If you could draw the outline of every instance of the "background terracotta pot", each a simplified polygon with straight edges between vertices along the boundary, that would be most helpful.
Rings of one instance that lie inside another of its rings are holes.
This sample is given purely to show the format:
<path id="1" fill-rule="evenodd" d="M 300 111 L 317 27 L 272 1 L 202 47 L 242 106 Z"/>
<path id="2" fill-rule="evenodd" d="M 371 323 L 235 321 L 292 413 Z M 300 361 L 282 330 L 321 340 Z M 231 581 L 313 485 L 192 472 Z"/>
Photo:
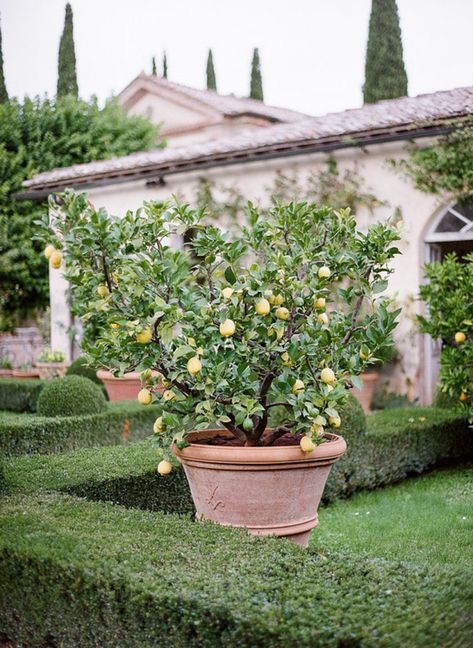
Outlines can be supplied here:
<path id="1" fill-rule="evenodd" d="M 15 368 L 12 372 L 12 377 L 16 378 L 20 378 L 31 379 L 31 378 L 38 379 L 39 377 L 39 372 L 37 369 L 25 370 L 15 370 Z"/>
<path id="2" fill-rule="evenodd" d="M 99 379 L 104 383 L 110 401 L 116 401 L 136 399 L 141 387 L 140 374 L 137 372 L 130 372 L 119 378 L 114 377 L 112 373 L 106 370 L 99 369 L 96 374 Z"/>
<path id="3" fill-rule="evenodd" d="M 104 383 L 110 401 L 135 400 L 142 387 L 142 385 L 139 372 L 130 372 L 119 378 L 113 376 L 111 372 L 107 370 L 99 369 L 96 373 L 97 377 Z M 152 372 L 155 376 L 158 372 Z M 161 387 L 157 389 L 161 391 Z"/>
<path id="4" fill-rule="evenodd" d="M 0 369 L 0 377 L 9 378 L 7 377 L 12 377 L 12 370 L 10 369 Z"/>
<path id="5" fill-rule="evenodd" d="M 37 362 L 36 367 L 38 371 L 40 379 L 46 380 L 50 380 L 59 377 L 64 377 L 66 373 L 67 367 L 67 363 L 63 362 Z"/>
<path id="6" fill-rule="evenodd" d="M 365 372 L 360 375 L 360 377 L 363 381 L 363 388 L 359 390 L 353 387 L 352 392 L 362 406 L 365 413 L 369 413 L 371 410 L 371 405 L 376 387 L 379 380 L 379 372 Z"/>
<path id="7" fill-rule="evenodd" d="M 187 435 L 190 445 L 180 451 L 174 444 L 173 452 L 182 463 L 188 480 L 195 506 L 197 519 L 210 520 L 220 524 L 247 528 L 251 534 L 281 536 L 306 547 L 310 531 L 318 524 L 317 510 L 331 467 L 346 451 L 346 444 L 343 438 L 334 434 L 327 434 L 328 441 L 308 454 L 303 453 L 298 445 L 255 447 L 208 445 L 195 442 L 219 436 L 232 437 L 228 430 L 208 430 Z"/>

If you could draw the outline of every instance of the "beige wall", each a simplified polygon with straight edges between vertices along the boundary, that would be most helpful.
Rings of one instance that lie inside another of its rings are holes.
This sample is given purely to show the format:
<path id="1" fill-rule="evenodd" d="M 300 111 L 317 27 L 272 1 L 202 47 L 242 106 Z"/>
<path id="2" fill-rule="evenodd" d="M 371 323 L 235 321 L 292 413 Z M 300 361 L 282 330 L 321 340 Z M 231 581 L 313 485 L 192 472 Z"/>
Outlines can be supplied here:
<path id="1" fill-rule="evenodd" d="M 410 183 L 394 172 L 387 163 L 387 159 L 399 159 L 405 156 L 405 142 L 372 146 L 363 150 L 355 148 L 341 150 L 333 154 L 339 165 L 340 170 L 351 168 L 357 163 L 359 172 L 365 179 L 365 189 L 371 192 L 378 198 L 387 202 L 388 206 L 378 208 L 373 216 L 365 209 L 356 214 L 360 227 L 366 227 L 369 223 L 390 217 L 396 208 L 401 209 L 403 221 L 402 240 L 400 246 L 403 255 L 394 262 L 394 273 L 391 277 L 389 291 L 403 308 L 403 317 L 396 334 L 396 341 L 402 357 L 391 377 L 391 387 L 399 392 L 408 394 L 410 398 L 422 397 L 423 368 L 422 344 L 413 322 L 413 318 L 419 307 L 416 298 L 421 278 L 421 267 L 424 262 L 423 232 L 439 207 L 434 198 L 415 190 Z M 324 154 L 310 154 L 301 156 L 229 166 L 206 171 L 204 176 L 220 185 L 234 186 L 250 199 L 265 202 L 267 187 L 271 185 L 277 172 L 290 173 L 295 171 L 301 179 L 308 173 L 322 169 L 327 158 Z M 197 181 L 203 174 L 195 172 L 166 177 L 166 185 L 162 187 L 147 187 L 145 182 L 136 182 L 93 189 L 89 191 L 90 198 L 96 207 L 104 207 L 118 215 L 123 214 L 129 209 L 137 209 L 144 200 L 163 199 L 174 193 L 192 201 Z"/>

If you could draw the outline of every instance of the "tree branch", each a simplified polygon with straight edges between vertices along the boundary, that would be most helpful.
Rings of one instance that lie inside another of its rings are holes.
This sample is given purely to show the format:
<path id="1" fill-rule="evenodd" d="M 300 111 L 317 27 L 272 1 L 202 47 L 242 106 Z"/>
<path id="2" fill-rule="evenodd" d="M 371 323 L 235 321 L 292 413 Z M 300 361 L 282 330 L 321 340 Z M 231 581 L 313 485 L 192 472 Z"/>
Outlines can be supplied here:
<path id="1" fill-rule="evenodd" d="M 268 446 L 275 442 L 279 438 L 285 434 L 290 432 L 295 423 L 288 422 L 284 424 L 273 429 L 263 440 L 262 445 L 264 446 Z"/>

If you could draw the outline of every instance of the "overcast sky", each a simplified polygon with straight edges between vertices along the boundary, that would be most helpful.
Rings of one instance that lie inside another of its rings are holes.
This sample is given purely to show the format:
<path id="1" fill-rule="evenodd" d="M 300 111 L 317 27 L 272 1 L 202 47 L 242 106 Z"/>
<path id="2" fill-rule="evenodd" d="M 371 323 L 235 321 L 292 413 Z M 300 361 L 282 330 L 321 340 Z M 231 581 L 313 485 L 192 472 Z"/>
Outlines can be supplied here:
<path id="1" fill-rule="evenodd" d="M 219 92 L 248 95 L 252 47 L 260 47 L 265 98 L 266 103 L 293 108 L 313 115 L 360 106 L 364 71 L 364 60 L 371 0 L 72 0 L 79 89 L 83 98 L 95 93 L 101 99 L 121 90 L 142 70 L 150 71 L 152 55 L 161 59 L 162 50 L 166 48 L 170 80 L 197 87 L 205 87 L 205 66 L 208 47 L 213 49 Z M 473 0 L 398 0 L 410 95 L 473 84 Z M 6 84 L 10 95 L 55 94 L 58 46 L 64 19 L 65 0 L 0 0 L 0 9 Z"/>

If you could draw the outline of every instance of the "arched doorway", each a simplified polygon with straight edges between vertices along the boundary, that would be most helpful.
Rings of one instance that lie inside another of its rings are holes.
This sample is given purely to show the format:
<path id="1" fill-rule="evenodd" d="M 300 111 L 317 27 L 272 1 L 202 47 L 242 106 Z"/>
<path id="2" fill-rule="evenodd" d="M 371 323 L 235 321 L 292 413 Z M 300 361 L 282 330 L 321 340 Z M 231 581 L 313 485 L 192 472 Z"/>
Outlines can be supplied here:
<path id="1" fill-rule="evenodd" d="M 473 203 L 460 204 L 454 203 L 439 212 L 433 219 L 424 237 L 424 259 L 426 263 L 442 261 L 446 254 L 455 253 L 461 258 L 467 254 L 473 252 Z M 424 377 L 423 402 L 428 403 L 432 402 L 438 382 L 439 362 L 441 347 L 441 340 L 433 340 L 427 334 L 424 338 Z"/>

